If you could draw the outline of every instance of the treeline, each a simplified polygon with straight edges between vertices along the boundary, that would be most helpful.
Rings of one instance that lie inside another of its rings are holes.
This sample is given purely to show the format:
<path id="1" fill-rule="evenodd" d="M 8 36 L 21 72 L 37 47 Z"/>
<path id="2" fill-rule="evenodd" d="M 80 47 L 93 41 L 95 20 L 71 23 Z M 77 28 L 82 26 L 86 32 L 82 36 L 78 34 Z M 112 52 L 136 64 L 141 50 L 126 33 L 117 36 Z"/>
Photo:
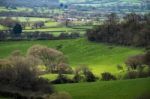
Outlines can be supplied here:
<path id="1" fill-rule="evenodd" d="M 67 39 L 72 39 L 76 38 L 81 37 L 80 33 L 79 33 L 75 31 L 68 33 L 60 31 L 57 31 L 61 33 L 60 34 L 56 36 L 54 33 L 50 32 L 42 32 L 38 31 L 30 32 L 23 32 L 23 28 L 24 29 L 28 26 L 30 26 L 32 29 L 45 28 L 45 26 L 44 22 L 41 21 L 35 22 L 30 23 L 29 20 L 29 18 L 26 18 L 26 21 L 28 22 L 20 22 L 17 20 L 15 20 L 9 17 L 1 19 L 0 20 L 0 24 L 6 27 L 7 28 L 9 29 L 7 30 L 1 30 L 0 33 L 0 41 L 9 40 L 52 40 Z"/>
<path id="2" fill-rule="evenodd" d="M 0 41 L 16 40 L 53 40 L 68 39 L 73 39 L 81 37 L 81 36 L 80 34 L 75 32 L 69 33 L 63 33 L 63 32 L 61 33 L 57 36 L 54 35 L 54 34 L 47 32 L 37 32 L 39 31 L 31 32 L 25 32 L 20 34 L 20 35 L 12 33 L 14 32 L 12 31 L 0 31 Z"/>
<path id="3" fill-rule="evenodd" d="M 108 14 L 107 18 L 103 24 L 94 28 L 95 29 L 87 30 L 87 34 L 88 40 L 92 41 L 108 43 L 120 44 L 121 45 L 126 45 L 131 46 L 129 45 L 136 46 L 145 47 L 150 45 L 150 14 L 140 15 L 133 13 L 126 15 L 122 21 L 120 21 L 119 17 L 115 14 L 113 13 L 109 15 Z"/>

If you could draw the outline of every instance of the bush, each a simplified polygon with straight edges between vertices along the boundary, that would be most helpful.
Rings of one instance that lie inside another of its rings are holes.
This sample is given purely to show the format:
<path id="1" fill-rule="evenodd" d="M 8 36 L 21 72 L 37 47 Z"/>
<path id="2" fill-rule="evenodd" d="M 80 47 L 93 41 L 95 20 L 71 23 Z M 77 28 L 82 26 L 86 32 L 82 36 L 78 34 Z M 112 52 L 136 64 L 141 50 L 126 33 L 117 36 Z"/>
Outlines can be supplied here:
<path id="1" fill-rule="evenodd" d="M 0 31 L 0 41 L 1 41 L 5 40 L 7 36 L 5 32 L 4 31 Z"/>
<path id="2" fill-rule="evenodd" d="M 139 73 L 136 71 L 128 71 L 125 76 L 125 79 L 133 79 L 138 78 Z"/>
<path id="3" fill-rule="evenodd" d="M 85 71 L 87 72 L 84 72 L 85 77 L 87 82 L 92 82 L 96 81 L 96 78 L 94 74 L 90 71 Z"/>
<path id="4" fill-rule="evenodd" d="M 116 77 L 110 73 L 108 72 L 103 73 L 101 74 L 102 78 L 102 80 L 107 81 L 112 80 L 116 80 Z"/>
<path id="5" fill-rule="evenodd" d="M 61 39 L 65 39 L 70 38 L 70 35 L 67 33 L 62 33 L 56 38 Z"/>
<path id="6" fill-rule="evenodd" d="M 67 64 L 65 63 L 62 63 L 58 64 L 57 68 L 56 73 L 67 74 L 72 74 L 73 72 L 72 68 Z"/>
<path id="7" fill-rule="evenodd" d="M 12 95 L 14 91 L 18 93 L 19 92 L 24 94 L 24 92 L 29 91 L 35 93 L 49 94 L 54 92 L 54 90 L 50 83 L 48 81 L 38 77 L 37 72 L 35 61 L 31 61 L 31 58 L 28 57 L 16 56 L 16 54 L 9 57 L 7 65 L 4 64 L 1 68 L 0 71 L 0 92 L 4 92 L 5 94 L 5 91 L 11 93 Z M 5 89 L 10 88 L 7 90 Z M 6 87 L 3 87 L 4 86 Z M 2 87 L 4 88 L 1 88 Z"/>
<path id="8" fill-rule="evenodd" d="M 74 77 L 73 76 L 73 81 L 77 83 L 82 81 L 83 79 L 84 81 L 84 77 L 77 73 L 76 73 Z"/>
<path id="9" fill-rule="evenodd" d="M 32 84 L 32 90 L 36 92 L 36 91 L 40 91 L 40 92 L 49 94 L 54 92 L 54 88 L 53 87 L 48 80 L 46 80 L 42 78 L 39 78 L 35 80 Z"/>
<path id="10" fill-rule="evenodd" d="M 74 78 L 73 78 L 75 82 L 85 81 L 89 82 L 93 82 L 96 81 L 96 77 L 95 76 L 90 70 L 87 66 L 83 65 L 81 65 L 80 68 L 78 68 L 76 69 Z M 83 75 L 83 76 L 82 77 L 82 75 Z"/>
<path id="11" fill-rule="evenodd" d="M 57 50 L 50 48 L 49 48 L 45 46 L 39 45 L 35 45 L 33 46 L 30 48 L 29 48 L 28 52 L 28 56 L 32 56 L 41 60 L 46 67 L 48 72 L 55 73 L 59 71 L 59 67 L 61 67 L 61 71 L 63 68 L 63 71 L 65 71 L 69 68 L 68 65 L 63 65 L 66 64 L 67 64 L 67 60 L 63 53 Z"/>
<path id="12" fill-rule="evenodd" d="M 148 69 L 150 69 L 146 67 L 148 66 L 141 66 L 137 69 L 138 71 L 138 77 L 141 78 L 148 77 L 148 71 L 149 73 Z"/>
<path id="13" fill-rule="evenodd" d="M 141 71 L 143 72 L 138 72 L 138 77 L 140 78 L 144 78 L 149 76 L 147 72 Z"/>
<path id="14" fill-rule="evenodd" d="M 117 69 L 120 71 L 124 71 L 124 69 L 122 65 L 117 65 Z"/>
<path id="15" fill-rule="evenodd" d="M 150 66 L 148 69 L 148 76 L 150 76 Z"/>
<path id="16" fill-rule="evenodd" d="M 70 34 L 70 38 L 79 38 L 80 36 L 80 34 L 75 32 Z"/>
<path id="17" fill-rule="evenodd" d="M 129 67 L 127 68 L 130 69 L 134 70 L 141 66 L 142 66 L 144 60 L 142 59 L 144 59 L 144 55 L 138 55 L 130 57 L 126 60 L 125 64 Z"/>
<path id="18" fill-rule="evenodd" d="M 59 84 L 70 83 L 74 83 L 74 81 L 70 79 L 69 79 L 65 76 L 61 74 L 59 74 L 56 80 L 52 81 L 51 83 L 55 84 Z"/>
<path id="19" fill-rule="evenodd" d="M 13 84 L 14 83 L 16 78 L 17 78 L 16 75 L 15 71 L 12 67 L 11 65 L 7 65 L 9 66 L 5 66 L 1 67 L 0 72 L 0 84 L 7 84 L 5 85 Z"/>

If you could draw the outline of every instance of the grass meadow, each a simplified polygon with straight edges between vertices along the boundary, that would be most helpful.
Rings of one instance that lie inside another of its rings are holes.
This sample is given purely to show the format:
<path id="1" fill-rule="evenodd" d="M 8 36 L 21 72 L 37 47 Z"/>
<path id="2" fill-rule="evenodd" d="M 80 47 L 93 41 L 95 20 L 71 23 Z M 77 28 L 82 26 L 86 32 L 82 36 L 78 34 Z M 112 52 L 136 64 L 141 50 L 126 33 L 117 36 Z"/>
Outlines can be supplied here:
<path id="1" fill-rule="evenodd" d="M 90 83 L 83 83 L 71 84 L 67 84 L 57 85 L 55 86 L 58 91 L 65 91 L 71 94 L 73 98 L 74 99 L 139 99 L 138 97 L 142 96 L 141 95 L 146 93 L 150 91 L 150 87 L 149 82 L 150 84 L 150 78 L 144 78 L 142 79 L 127 80 L 113 81 L 101 81 Z M 142 99 L 146 99 L 144 98 L 139 98 Z"/>
<path id="2" fill-rule="evenodd" d="M 114 73 L 118 73 L 117 67 L 115 66 L 119 65 L 117 64 L 124 65 L 124 61 L 130 56 L 135 55 L 141 53 L 143 53 L 143 49 L 137 48 L 120 46 L 104 44 L 100 43 L 94 43 L 82 38 L 82 39 L 61 40 L 40 41 L 14 41 L 0 42 L 0 58 L 4 58 L 9 56 L 14 50 L 21 50 L 22 54 L 26 55 L 24 54 L 28 51 L 26 50 L 33 45 L 38 44 L 45 45 L 52 48 L 56 48 L 61 45 L 62 47 L 62 48 L 58 50 L 62 51 L 68 58 L 68 59 L 70 66 L 74 68 L 79 66 L 82 65 L 86 65 L 90 67 L 95 74 L 99 74 L 106 71 Z"/>

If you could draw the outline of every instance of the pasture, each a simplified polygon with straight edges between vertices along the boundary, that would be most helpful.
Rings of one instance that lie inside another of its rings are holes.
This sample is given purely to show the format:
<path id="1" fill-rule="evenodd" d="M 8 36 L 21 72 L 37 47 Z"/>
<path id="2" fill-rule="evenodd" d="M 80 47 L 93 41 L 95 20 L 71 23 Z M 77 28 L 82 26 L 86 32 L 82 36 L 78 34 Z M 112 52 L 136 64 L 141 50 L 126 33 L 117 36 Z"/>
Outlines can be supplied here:
<path id="1" fill-rule="evenodd" d="M 144 78 L 142 79 L 127 80 L 113 81 L 101 81 L 90 83 L 85 83 L 69 84 L 65 84 L 57 85 L 55 86 L 58 91 L 65 91 L 71 94 L 73 98 L 74 99 L 140 99 L 137 97 L 139 97 L 143 94 L 148 93 L 150 91 L 150 87 L 149 82 L 150 84 L 150 78 Z M 146 99 L 144 98 L 139 98 L 142 99 Z"/>
<path id="2" fill-rule="evenodd" d="M 16 12 L 25 12 L 23 11 L 29 12 L 34 11 L 30 8 L 22 7 L 16 7 L 15 9 L 9 8 L 8 8 L 1 6 L 0 8 L 0 12 L 11 12 L 9 11 Z"/>
<path id="3" fill-rule="evenodd" d="M 69 40 L 59 40 L 41 41 L 14 41 L 0 42 L 0 58 L 4 58 L 9 56 L 14 50 L 21 50 L 21 51 L 24 56 L 27 51 L 27 49 L 33 45 L 38 44 L 45 45 L 49 47 L 57 49 L 58 46 L 61 46 L 60 50 L 59 48 L 58 50 L 62 51 L 68 58 L 68 59 L 70 66 L 74 68 L 84 64 L 90 67 L 94 73 L 98 75 L 103 72 L 107 72 L 118 73 L 117 67 L 115 66 L 119 65 L 117 64 L 124 65 L 124 61 L 130 56 L 135 55 L 141 53 L 143 53 L 143 49 L 137 48 L 120 46 L 104 44 L 100 43 L 89 42 L 88 40 L 84 39 L 73 39 Z"/>
<path id="4" fill-rule="evenodd" d="M 24 28 L 23 32 L 28 32 L 28 33 L 37 31 L 42 32 L 48 32 L 54 35 L 54 36 L 58 36 L 61 33 L 70 33 L 74 32 L 78 33 L 82 35 L 86 33 L 84 32 L 88 29 L 90 29 L 94 26 L 90 25 L 92 26 L 87 25 L 83 22 L 79 21 L 77 21 L 71 23 L 75 25 L 73 26 L 68 26 L 70 27 L 63 26 L 65 25 L 60 22 L 55 21 L 49 18 L 45 18 L 33 17 L 11 17 L 12 19 L 17 20 L 21 22 L 30 23 L 31 25 L 29 26 L 25 26 L 25 30 Z M 32 25 L 36 22 L 44 22 L 44 26 L 40 28 L 34 28 L 33 30 Z M 9 28 L 2 25 L 0 25 L 0 30 L 6 30 Z M 0 19 L 1 19 L 6 17 L 0 17 Z"/>
<path id="5" fill-rule="evenodd" d="M 21 22 L 27 22 L 27 19 L 29 23 L 30 22 L 43 21 L 44 22 L 50 20 L 49 18 L 45 18 L 33 17 L 11 17 L 12 19 L 17 20 Z M 2 19 L 7 17 L 0 17 Z"/>
<path id="6" fill-rule="evenodd" d="M 8 28 L 2 25 L 0 25 L 0 30 L 6 30 Z"/>

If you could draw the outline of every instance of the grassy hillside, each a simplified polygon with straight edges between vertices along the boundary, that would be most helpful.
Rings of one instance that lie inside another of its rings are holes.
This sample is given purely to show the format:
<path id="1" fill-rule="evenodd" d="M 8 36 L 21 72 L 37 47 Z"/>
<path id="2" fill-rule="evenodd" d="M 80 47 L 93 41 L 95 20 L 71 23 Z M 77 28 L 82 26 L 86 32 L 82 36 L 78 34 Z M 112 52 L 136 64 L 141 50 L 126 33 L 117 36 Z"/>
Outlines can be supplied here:
<path id="1" fill-rule="evenodd" d="M 0 30 L 6 30 L 8 28 L 1 25 L 0 26 Z"/>
<path id="2" fill-rule="evenodd" d="M 65 91 L 71 94 L 73 98 L 74 99 L 135 99 L 140 96 L 140 95 L 150 91 L 150 87 L 149 82 L 150 84 L 150 78 L 146 78 L 142 79 L 129 80 L 119 81 L 107 81 L 109 82 L 102 81 L 91 83 L 84 83 L 72 84 L 56 85 L 57 90 L 60 91 Z"/>
<path id="3" fill-rule="evenodd" d="M 69 63 L 72 67 L 75 67 L 80 65 L 81 64 L 85 64 L 89 66 L 93 71 L 94 73 L 98 74 L 101 72 L 107 71 L 115 73 L 118 72 L 116 66 L 118 64 L 123 64 L 125 59 L 129 56 L 144 52 L 142 50 L 142 49 L 128 47 L 111 45 L 90 42 L 85 39 L 76 39 L 72 40 L 62 40 L 44 41 L 24 41 L 4 42 L 0 42 L 0 58 L 3 58 L 9 56 L 12 51 L 17 50 L 21 50 L 23 54 L 25 54 L 28 48 L 35 44 L 39 44 L 48 46 L 54 48 L 56 48 L 61 45 L 62 47 L 60 50 L 68 57 Z"/>
<path id="4" fill-rule="evenodd" d="M 21 22 L 27 22 L 27 18 L 28 18 L 28 21 L 31 22 L 43 21 L 43 22 L 51 20 L 48 18 L 44 18 L 34 17 L 10 17 L 15 20 L 19 20 Z M 7 17 L 0 17 L 2 19 Z"/>
<path id="5" fill-rule="evenodd" d="M 117 81 L 101 81 L 90 83 L 85 83 L 69 84 L 65 84 L 55 85 L 56 90 L 64 92 L 63 91 L 67 92 L 71 95 L 73 99 L 135 99 L 143 94 L 148 92 L 150 91 L 150 87 L 149 82 L 150 84 L 150 78 L 144 78 L 142 79 L 127 80 Z M 0 99 L 9 99 L 11 98 L 6 98 L 0 97 Z"/>

